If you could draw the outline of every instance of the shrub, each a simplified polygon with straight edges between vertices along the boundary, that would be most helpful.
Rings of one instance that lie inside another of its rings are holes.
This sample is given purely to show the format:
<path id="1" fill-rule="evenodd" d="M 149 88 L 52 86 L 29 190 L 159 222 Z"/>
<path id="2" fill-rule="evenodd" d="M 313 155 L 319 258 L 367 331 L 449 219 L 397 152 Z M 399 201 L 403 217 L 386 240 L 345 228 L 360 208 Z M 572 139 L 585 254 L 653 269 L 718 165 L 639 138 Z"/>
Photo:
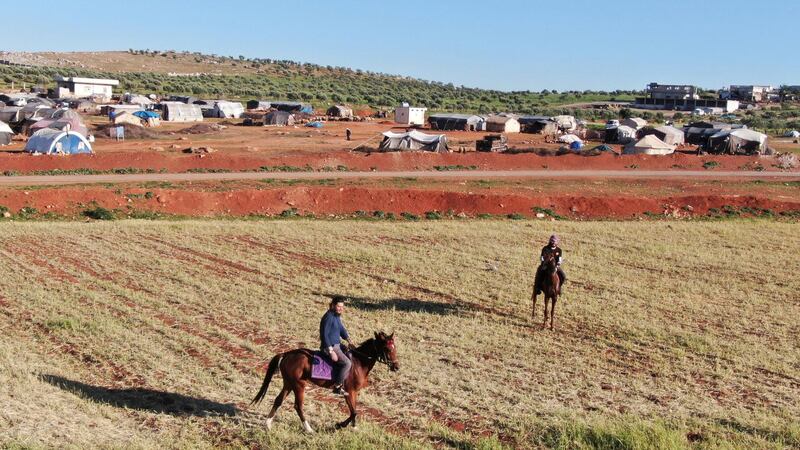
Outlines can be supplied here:
<path id="1" fill-rule="evenodd" d="M 716 161 L 707 161 L 703 163 L 703 168 L 706 169 L 712 169 L 717 167 L 720 166 L 720 163 Z"/>
<path id="2" fill-rule="evenodd" d="M 429 211 L 425 213 L 425 218 L 429 220 L 436 220 L 441 219 L 441 214 L 437 211 Z"/>
<path id="3" fill-rule="evenodd" d="M 286 218 L 298 216 L 298 212 L 296 208 L 292 208 L 283 211 L 280 213 L 280 217 Z"/>
<path id="4" fill-rule="evenodd" d="M 83 213 L 84 216 L 96 220 L 113 220 L 116 218 L 113 212 L 107 209 L 100 206 L 96 206 L 96 207 L 89 209 L 84 210 Z"/>
<path id="5" fill-rule="evenodd" d="M 406 212 L 402 212 L 401 215 L 404 219 L 409 220 L 415 221 L 419 220 L 419 217 L 411 213 Z"/>
<path id="6" fill-rule="evenodd" d="M 787 170 L 792 169 L 798 166 L 798 159 L 796 155 L 792 153 L 787 153 L 778 154 L 776 158 L 777 163 L 776 166 L 783 170 Z"/>
<path id="7" fill-rule="evenodd" d="M 512 220 L 521 220 L 525 218 L 525 216 L 519 213 L 510 213 L 512 214 L 508 214 L 507 217 Z"/>

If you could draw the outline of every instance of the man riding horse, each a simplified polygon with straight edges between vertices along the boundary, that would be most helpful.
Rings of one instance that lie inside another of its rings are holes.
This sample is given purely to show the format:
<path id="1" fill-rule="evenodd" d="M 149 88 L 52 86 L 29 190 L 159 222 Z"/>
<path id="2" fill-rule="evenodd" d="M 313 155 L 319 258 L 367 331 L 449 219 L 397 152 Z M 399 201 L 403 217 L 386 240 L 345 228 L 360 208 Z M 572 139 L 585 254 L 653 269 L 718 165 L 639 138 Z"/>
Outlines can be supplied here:
<path id="1" fill-rule="evenodd" d="M 542 293 L 542 279 L 545 267 L 544 263 L 551 254 L 555 259 L 557 263 L 557 271 L 560 281 L 558 289 L 559 293 L 561 288 L 566 280 L 566 275 L 561 267 L 562 257 L 562 251 L 559 246 L 560 238 L 555 234 L 550 236 L 548 243 L 545 247 L 542 248 L 540 258 L 540 264 L 536 273 L 534 287 L 534 301 L 536 296 Z"/>
<path id="2" fill-rule="evenodd" d="M 352 366 L 352 362 L 342 349 L 340 343 L 342 339 L 346 340 L 351 349 L 356 347 L 351 343 L 347 330 L 341 320 L 341 316 L 344 310 L 344 299 L 341 297 L 335 297 L 331 299 L 328 310 L 323 316 L 320 323 L 320 331 L 321 349 L 324 354 L 328 355 L 331 360 L 337 367 L 335 384 L 333 390 L 334 394 L 346 396 L 348 395 L 342 386 L 346 377 Z"/>

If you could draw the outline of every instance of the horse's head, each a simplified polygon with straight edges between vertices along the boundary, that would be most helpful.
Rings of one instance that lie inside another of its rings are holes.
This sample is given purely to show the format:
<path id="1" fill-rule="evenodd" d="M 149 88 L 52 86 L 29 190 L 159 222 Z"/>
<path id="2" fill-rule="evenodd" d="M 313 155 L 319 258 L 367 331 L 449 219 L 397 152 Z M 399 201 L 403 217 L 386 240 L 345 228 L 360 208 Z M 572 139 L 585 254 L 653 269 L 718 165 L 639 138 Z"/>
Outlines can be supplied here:
<path id="1" fill-rule="evenodd" d="M 400 367 L 397 358 L 395 341 L 393 337 L 394 333 L 387 335 L 383 331 L 374 333 L 375 344 L 378 360 L 388 365 L 391 371 L 398 371 Z"/>
<path id="2" fill-rule="evenodd" d="M 544 256 L 543 265 L 548 271 L 555 272 L 557 269 L 558 262 L 555 253 L 549 252 Z"/>

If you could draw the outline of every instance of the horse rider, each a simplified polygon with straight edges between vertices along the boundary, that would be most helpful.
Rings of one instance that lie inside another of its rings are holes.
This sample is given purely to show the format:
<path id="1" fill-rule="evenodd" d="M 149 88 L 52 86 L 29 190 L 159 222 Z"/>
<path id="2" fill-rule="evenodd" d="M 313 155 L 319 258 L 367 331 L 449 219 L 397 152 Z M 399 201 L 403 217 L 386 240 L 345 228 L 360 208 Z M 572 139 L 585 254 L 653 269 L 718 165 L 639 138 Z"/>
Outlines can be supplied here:
<path id="1" fill-rule="evenodd" d="M 562 260 L 562 251 L 559 246 L 560 238 L 555 234 L 550 236 L 548 244 L 542 248 L 540 258 L 540 264 L 537 270 L 535 278 L 534 290 L 536 295 L 541 294 L 541 283 L 544 272 L 544 262 L 547 256 L 554 254 L 557 265 L 557 273 L 560 279 L 559 288 L 559 292 L 567 278 L 561 266 Z"/>
<path id="2" fill-rule="evenodd" d="M 343 388 L 344 379 L 352 366 L 352 362 L 344 352 L 340 346 L 341 339 L 345 339 L 351 348 L 356 348 L 349 339 L 349 335 L 341 319 L 341 316 L 344 310 L 344 299 L 341 297 L 335 297 L 331 299 L 328 310 L 323 316 L 320 323 L 320 329 L 321 349 L 323 353 L 328 355 L 333 362 L 338 367 L 333 393 L 339 395 L 347 395 Z"/>

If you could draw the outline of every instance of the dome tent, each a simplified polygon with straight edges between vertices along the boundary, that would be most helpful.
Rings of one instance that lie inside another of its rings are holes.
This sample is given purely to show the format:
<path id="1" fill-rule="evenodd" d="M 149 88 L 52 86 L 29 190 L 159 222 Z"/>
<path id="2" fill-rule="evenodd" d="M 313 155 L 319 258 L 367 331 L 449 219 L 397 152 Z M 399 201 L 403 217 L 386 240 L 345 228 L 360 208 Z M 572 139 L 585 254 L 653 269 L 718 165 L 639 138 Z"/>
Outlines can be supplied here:
<path id="1" fill-rule="evenodd" d="M 670 154 L 674 153 L 675 146 L 666 143 L 654 135 L 648 135 L 634 143 L 629 143 L 624 149 L 623 153 L 628 154 L 664 155 Z"/>
<path id="2" fill-rule="evenodd" d="M 92 153 L 92 149 L 90 144 L 83 135 L 75 132 L 69 132 L 49 128 L 45 128 L 38 131 L 30 137 L 25 147 L 26 152 L 40 154 L 71 154 Z"/>

